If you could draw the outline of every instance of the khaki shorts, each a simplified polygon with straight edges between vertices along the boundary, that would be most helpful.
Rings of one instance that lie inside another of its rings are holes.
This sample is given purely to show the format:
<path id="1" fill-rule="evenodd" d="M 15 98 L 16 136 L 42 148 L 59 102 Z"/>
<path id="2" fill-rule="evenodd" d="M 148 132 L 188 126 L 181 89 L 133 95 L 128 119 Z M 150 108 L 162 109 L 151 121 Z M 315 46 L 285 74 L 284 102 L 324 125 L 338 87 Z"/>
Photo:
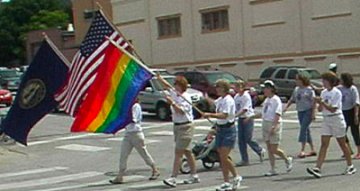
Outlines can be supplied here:
<path id="1" fill-rule="evenodd" d="M 280 144 L 282 129 L 282 123 L 279 124 L 279 126 L 274 134 L 271 134 L 271 129 L 273 126 L 273 122 L 269 121 L 263 121 L 262 124 L 262 130 L 263 138 L 265 142 L 269 141 L 271 145 L 272 144 Z"/>
<path id="2" fill-rule="evenodd" d="M 194 127 L 192 123 L 187 123 L 189 124 L 181 125 L 174 125 L 174 131 L 175 145 L 176 149 L 192 150 L 191 149 L 191 144 L 194 132 Z"/>
<path id="3" fill-rule="evenodd" d="M 337 115 L 335 116 L 324 116 L 324 118 L 321 131 L 321 135 L 328 136 L 332 136 L 336 138 L 341 138 L 345 136 L 346 134 L 346 124 L 343 115 Z"/>

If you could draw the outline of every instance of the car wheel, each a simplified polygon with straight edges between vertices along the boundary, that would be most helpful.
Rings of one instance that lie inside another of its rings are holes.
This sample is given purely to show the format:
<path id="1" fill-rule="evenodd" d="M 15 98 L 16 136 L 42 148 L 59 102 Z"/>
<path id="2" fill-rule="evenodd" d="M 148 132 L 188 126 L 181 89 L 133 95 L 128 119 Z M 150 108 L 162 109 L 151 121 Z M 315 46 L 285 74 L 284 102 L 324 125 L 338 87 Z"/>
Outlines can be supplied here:
<path id="1" fill-rule="evenodd" d="M 170 118 L 170 109 L 168 105 L 164 103 L 162 103 L 158 105 L 156 110 L 156 114 L 159 119 L 165 121 L 169 120 Z"/>

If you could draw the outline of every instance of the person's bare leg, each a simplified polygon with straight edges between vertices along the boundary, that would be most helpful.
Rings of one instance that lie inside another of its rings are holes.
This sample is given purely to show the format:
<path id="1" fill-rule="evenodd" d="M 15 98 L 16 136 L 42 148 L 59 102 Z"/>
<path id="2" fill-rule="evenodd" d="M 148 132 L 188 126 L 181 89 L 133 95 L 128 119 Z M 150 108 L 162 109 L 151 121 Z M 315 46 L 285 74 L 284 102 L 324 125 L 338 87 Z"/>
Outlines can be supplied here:
<path id="1" fill-rule="evenodd" d="M 185 151 L 181 149 L 176 149 L 175 152 L 175 156 L 173 166 L 172 177 L 177 177 L 180 167 L 181 161 L 181 159 Z"/>
<path id="2" fill-rule="evenodd" d="M 331 136 L 324 135 L 322 136 L 321 137 L 321 145 L 318 158 L 317 159 L 316 167 L 320 169 L 321 169 L 321 168 L 326 157 L 328 146 L 329 148 L 329 144 L 331 137 Z"/>
<path id="3" fill-rule="evenodd" d="M 187 150 L 186 149 L 184 153 L 186 157 L 191 170 L 191 174 L 194 175 L 197 173 L 195 162 L 195 160 L 194 156 L 191 151 Z"/>
<path id="4" fill-rule="evenodd" d="M 343 152 L 345 158 L 348 166 L 351 166 L 352 164 L 351 153 L 349 148 L 348 147 L 348 143 L 347 145 L 345 137 L 340 137 L 342 138 L 337 138 L 337 141 L 340 147 Z"/>

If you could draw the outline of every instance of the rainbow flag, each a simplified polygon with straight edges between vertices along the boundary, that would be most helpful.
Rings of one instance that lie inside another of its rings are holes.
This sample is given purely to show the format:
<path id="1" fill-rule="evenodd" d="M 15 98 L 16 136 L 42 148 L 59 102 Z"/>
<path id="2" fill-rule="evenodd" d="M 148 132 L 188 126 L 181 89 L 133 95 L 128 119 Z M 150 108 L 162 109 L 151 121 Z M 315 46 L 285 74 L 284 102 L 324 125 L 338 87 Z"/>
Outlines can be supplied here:
<path id="1" fill-rule="evenodd" d="M 121 50 L 112 43 L 109 44 L 105 51 L 105 57 L 103 63 L 99 66 L 97 75 L 95 80 L 89 89 L 84 99 L 79 108 L 79 112 L 75 115 L 75 120 L 71 128 L 71 132 L 85 132 L 108 133 L 115 133 L 131 122 L 131 108 L 140 90 L 142 90 L 146 82 L 151 79 L 152 75 L 147 69 L 125 51 Z"/>

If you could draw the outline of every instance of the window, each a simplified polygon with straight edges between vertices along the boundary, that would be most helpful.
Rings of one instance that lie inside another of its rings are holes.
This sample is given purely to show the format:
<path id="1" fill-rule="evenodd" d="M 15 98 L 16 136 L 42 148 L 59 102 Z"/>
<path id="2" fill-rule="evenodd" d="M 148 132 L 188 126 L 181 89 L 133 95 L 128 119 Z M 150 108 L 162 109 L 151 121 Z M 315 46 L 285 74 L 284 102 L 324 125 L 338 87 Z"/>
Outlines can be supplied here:
<path id="1" fill-rule="evenodd" d="M 211 11 L 202 12 L 202 32 L 212 32 L 228 30 L 229 29 L 228 12 L 227 7 L 226 9 Z"/>
<path id="2" fill-rule="evenodd" d="M 265 69 L 262 73 L 260 77 L 261 78 L 270 78 L 273 73 L 275 72 L 276 68 L 272 67 Z"/>
<path id="3" fill-rule="evenodd" d="M 161 38 L 168 38 L 177 37 L 181 36 L 181 28 L 180 15 L 176 15 L 178 16 L 170 16 L 159 18 L 157 18 L 158 22 L 158 37 Z"/>
<path id="4" fill-rule="evenodd" d="M 290 70 L 288 75 L 288 79 L 296 79 L 296 74 L 297 76 L 298 72 L 297 70 Z"/>
<path id="5" fill-rule="evenodd" d="M 282 69 L 278 71 L 275 76 L 276 79 L 284 79 L 287 71 L 286 69 Z"/>
<path id="6" fill-rule="evenodd" d="M 84 16 L 84 20 L 85 18 L 86 20 L 94 18 L 96 11 L 97 10 L 93 10 L 85 9 L 83 12 Z"/>

